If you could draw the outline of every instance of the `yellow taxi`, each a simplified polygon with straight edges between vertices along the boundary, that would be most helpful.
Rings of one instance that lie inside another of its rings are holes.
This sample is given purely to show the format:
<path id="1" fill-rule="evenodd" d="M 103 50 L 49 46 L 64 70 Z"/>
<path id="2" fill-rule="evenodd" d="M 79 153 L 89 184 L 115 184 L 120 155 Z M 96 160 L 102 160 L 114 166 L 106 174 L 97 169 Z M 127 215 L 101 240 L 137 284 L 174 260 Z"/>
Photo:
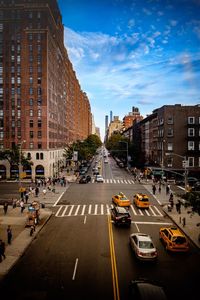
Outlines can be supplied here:
<path id="1" fill-rule="evenodd" d="M 117 195 L 112 196 L 112 202 L 118 206 L 123 207 L 130 207 L 130 200 L 121 192 Z"/>
<path id="2" fill-rule="evenodd" d="M 139 208 L 149 208 L 150 205 L 148 196 L 146 194 L 140 193 L 138 193 L 134 195 L 133 199 L 133 203 Z"/>
<path id="3" fill-rule="evenodd" d="M 189 243 L 185 235 L 176 227 L 172 227 L 166 228 L 168 227 L 162 227 L 164 228 L 160 228 L 159 235 L 160 240 L 163 241 L 164 244 L 167 250 L 175 252 L 187 252 L 189 249 Z"/>

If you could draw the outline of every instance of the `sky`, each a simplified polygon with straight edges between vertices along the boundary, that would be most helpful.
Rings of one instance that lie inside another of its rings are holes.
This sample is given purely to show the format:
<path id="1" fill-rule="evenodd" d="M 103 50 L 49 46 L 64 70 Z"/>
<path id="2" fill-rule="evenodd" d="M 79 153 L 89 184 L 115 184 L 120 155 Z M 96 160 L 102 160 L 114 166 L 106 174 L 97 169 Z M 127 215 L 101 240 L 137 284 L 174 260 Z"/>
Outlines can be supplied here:
<path id="1" fill-rule="evenodd" d="M 153 110 L 162 106 L 172 104 L 193 105 L 200 104 L 200 0 L 57 0 L 61 12 L 64 29 L 64 38 L 69 57 L 82 90 L 87 93 L 90 103 L 96 126 L 100 128 L 102 140 L 105 132 L 105 115 L 109 116 L 110 122 L 110 110 L 114 116 L 119 116 L 120 120 L 131 111 L 133 106 L 139 108 L 140 114 L 144 117 L 151 114 Z"/>

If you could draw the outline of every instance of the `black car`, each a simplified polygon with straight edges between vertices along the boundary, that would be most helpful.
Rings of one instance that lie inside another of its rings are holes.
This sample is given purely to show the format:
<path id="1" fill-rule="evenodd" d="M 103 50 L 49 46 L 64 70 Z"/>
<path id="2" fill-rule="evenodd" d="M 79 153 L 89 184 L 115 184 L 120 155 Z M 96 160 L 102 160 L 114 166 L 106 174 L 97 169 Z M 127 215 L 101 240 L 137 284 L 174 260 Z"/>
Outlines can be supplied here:
<path id="1" fill-rule="evenodd" d="M 116 206 L 111 209 L 111 218 L 114 222 L 115 225 L 122 225 L 129 226 L 130 228 L 131 222 L 131 216 L 127 208 L 123 207 Z"/>
<path id="2" fill-rule="evenodd" d="M 130 295 L 133 297 L 130 299 L 139 300 L 167 300 L 167 297 L 163 288 L 164 287 L 162 287 L 151 281 L 146 279 L 141 279 L 137 280 L 131 281 L 130 286 Z"/>
<path id="3" fill-rule="evenodd" d="M 83 176 L 79 179 L 79 183 L 85 184 L 91 181 L 91 176 L 89 175 L 85 176 Z"/>
<path id="4" fill-rule="evenodd" d="M 199 181 L 194 184 L 194 185 L 191 189 L 191 191 L 198 191 L 199 193 L 200 189 L 200 181 Z"/>

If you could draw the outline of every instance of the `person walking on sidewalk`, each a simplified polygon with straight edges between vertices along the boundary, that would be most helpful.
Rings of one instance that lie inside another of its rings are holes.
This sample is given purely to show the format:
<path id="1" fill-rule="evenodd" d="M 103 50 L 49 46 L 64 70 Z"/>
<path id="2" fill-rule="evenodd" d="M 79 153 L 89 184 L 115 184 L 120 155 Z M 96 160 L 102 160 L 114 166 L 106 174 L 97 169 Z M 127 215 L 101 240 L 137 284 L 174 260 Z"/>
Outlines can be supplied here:
<path id="1" fill-rule="evenodd" d="M 12 232 L 11 225 L 8 225 L 7 230 L 7 241 L 9 245 L 11 244 L 12 236 Z"/>
<path id="2" fill-rule="evenodd" d="M 4 244 L 3 240 L 0 239 L 0 262 L 2 262 L 2 257 L 5 259 L 6 258 L 5 253 L 5 242 Z"/>
<path id="3" fill-rule="evenodd" d="M 9 202 L 5 201 L 3 207 L 5 216 L 7 213 L 8 207 L 8 203 Z"/>
<path id="4" fill-rule="evenodd" d="M 21 212 L 22 214 L 25 208 L 24 201 L 22 199 L 20 202 Z"/>

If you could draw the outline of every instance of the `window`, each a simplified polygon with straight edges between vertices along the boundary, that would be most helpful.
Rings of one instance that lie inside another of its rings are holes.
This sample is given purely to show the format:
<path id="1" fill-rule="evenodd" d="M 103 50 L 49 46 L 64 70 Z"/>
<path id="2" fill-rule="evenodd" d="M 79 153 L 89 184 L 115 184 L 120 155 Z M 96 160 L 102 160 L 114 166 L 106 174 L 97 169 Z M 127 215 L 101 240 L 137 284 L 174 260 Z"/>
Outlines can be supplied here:
<path id="1" fill-rule="evenodd" d="M 173 116 L 169 116 L 167 120 L 167 124 L 173 124 Z"/>
<path id="2" fill-rule="evenodd" d="M 21 84 L 21 77 L 17 77 L 17 84 Z"/>
<path id="3" fill-rule="evenodd" d="M 11 77 L 11 84 L 15 84 L 15 77 Z"/>
<path id="4" fill-rule="evenodd" d="M 33 106 L 33 98 L 30 98 L 29 101 L 29 105 L 32 106 Z"/>
<path id="5" fill-rule="evenodd" d="M 44 154 L 42 153 L 40 153 L 40 159 L 43 160 L 44 158 Z"/>
<path id="6" fill-rule="evenodd" d="M 30 131 L 29 135 L 30 133 L 30 138 L 33 138 L 34 136 L 34 135 L 33 131 Z"/>
<path id="7" fill-rule="evenodd" d="M 173 151 L 173 143 L 169 142 L 168 141 L 167 148 L 168 151 Z"/>
<path id="8" fill-rule="evenodd" d="M 200 156 L 199 158 L 199 168 L 200 166 Z"/>
<path id="9" fill-rule="evenodd" d="M 30 33 L 28 36 L 29 40 L 32 41 L 33 39 L 33 35 Z"/>
<path id="10" fill-rule="evenodd" d="M 32 149 L 33 149 L 34 144 L 32 143 L 34 142 L 30 142 L 29 144 L 29 148 Z"/>
<path id="11" fill-rule="evenodd" d="M 188 150 L 194 150 L 195 145 L 194 142 L 195 141 L 188 141 Z"/>
<path id="12" fill-rule="evenodd" d="M 188 136 L 195 136 L 195 132 L 194 128 L 188 128 Z"/>
<path id="13" fill-rule="evenodd" d="M 41 109 L 38 109 L 38 117 L 41 117 L 42 113 L 41 114 Z"/>
<path id="14" fill-rule="evenodd" d="M 188 124 L 195 124 L 195 117 L 188 117 Z"/>
<path id="15" fill-rule="evenodd" d="M 33 77 L 29 77 L 29 83 L 32 84 L 33 84 Z"/>
<path id="16" fill-rule="evenodd" d="M 30 159 L 31 159 L 31 153 L 29 151 L 27 154 L 27 158 Z"/>
<path id="17" fill-rule="evenodd" d="M 38 131 L 38 138 L 42 138 L 42 132 L 40 131 Z"/>
<path id="18" fill-rule="evenodd" d="M 31 66 L 29 66 L 29 73 L 32 74 L 33 72 L 33 67 Z"/>
<path id="19" fill-rule="evenodd" d="M 167 136 L 171 136 L 172 138 L 173 134 L 173 128 L 168 128 L 167 131 Z"/>
<path id="20" fill-rule="evenodd" d="M 42 143 L 38 143 L 38 149 L 42 149 Z"/>
<path id="21" fill-rule="evenodd" d="M 194 157 L 188 157 L 188 166 L 190 167 L 194 167 Z"/>
<path id="22" fill-rule="evenodd" d="M 33 109 L 30 109 L 30 114 L 29 112 L 30 117 L 33 117 Z"/>
<path id="23" fill-rule="evenodd" d="M 41 128 L 42 126 L 42 120 L 38 120 L 38 128 Z"/>
<path id="24" fill-rule="evenodd" d="M 30 128 L 33 128 L 33 120 L 30 120 L 29 122 Z"/>
<path id="25" fill-rule="evenodd" d="M 33 88 L 31 86 L 29 89 L 29 94 L 32 95 L 33 95 Z"/>
<path id="26" fill-rule="evenodd" d="M 199 151 L 200 149 L 200 141 L 199 143 Z"/>
<path id="27" fill-rule="evenodd" d="M 21 116 L 21 110 L 18 109 L 17 112 L 17 117 L 20 118 Z"/>
<path id="28" fill-rule="evenodd" d="M 39 153 L 36 153 L 36 160 L 39 160 Z"/>

